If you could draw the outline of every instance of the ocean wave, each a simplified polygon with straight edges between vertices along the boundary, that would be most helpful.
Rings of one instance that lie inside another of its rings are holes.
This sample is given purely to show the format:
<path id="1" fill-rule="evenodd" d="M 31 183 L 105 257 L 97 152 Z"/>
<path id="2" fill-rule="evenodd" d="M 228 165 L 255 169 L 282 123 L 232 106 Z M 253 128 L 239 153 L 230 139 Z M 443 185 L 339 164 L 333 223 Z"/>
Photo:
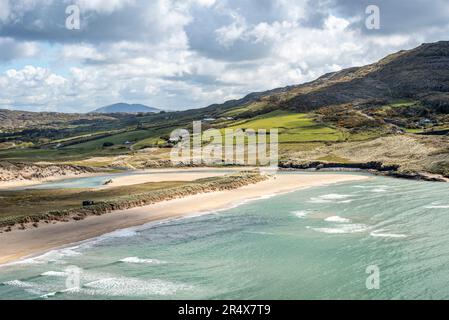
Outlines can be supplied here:
<path id="1" fill-rule="evenodd" d="M 182 290 L 191 290 L 193 287 L 189 285 L 170 282 L 157 279 L 147 280 L 141 280 L 133 278 L 123 277 L 114 277 L 97 280 L 86 284 L 78 292 L 89 295 L 111 296 L 128 297 L 133 297 L 152 296 L 156 295 L 163 296 L 172 295 Z"/>
<path id="2" fill-rule="evenodd" d="M 26 289 L 27 288 L 32 288 L 33 286 L 33 284 L 28 282 L 26 282 L 19 280 L 13 280 L 9 281 L 3 282 L 3 285 L 5 285 L 13 287 Z"/>
<path id="3" fill-rule="evenodd" d="M 326 222 L 330 222 L 345 223 L 349 223 L 350 221 L 349 219 L 340 217 L 341 216 L 332 216 L 325 219 Z"/>
<path id="4" fill-rule="evenodd" d="M 348 199 L 350 198 L 354 196 L 355 195 L 339 194 L 327 194 L 316 197 L 314 197 L 310 198 L 309 203 L 318 203 L 316 204 L 323 203 L 350 203 L 354 200 L 352 199 Z"/>
<path id="5" fill-rule="evenodd" d="M 137 235 L 137 229 L 135 228 L 125 228 L 127 229 L 122 229 L 111 232 L 100 236 L 95 239 L 98 241 L 99 241 L 112 238 L 123 238 L 132 237 L 136 235 Z"/>
<path id="6" fill-rule="evenodd" d="M 48 271 L 43 273 L 42 272 L 41 276 L 54 277 L 67 277 L 67 272 L 59 271 Z"/>
<path id="7" fill-rule="evenodd" d="M 430 209 L 448 209 L 449 207 L 449 205 L 428 205 L 430 206 L 426 206 L 423 208 Z"/>
<path id="8" fill-rule="evenodd" d="M 74 249 L 80 248 L 77 246 L 72 246 L 74 247 L 53 250 L 35 257 L 23 259 L 21 260 L 15 261 L 2 265 L 2 267 L 20 265 L 37 265 L 46 264 L 50 262 L 58 264 L 62 264 L 66 262 L 63 259 L 67 257 L 72 257 L 79 256 L 82 254 Z"/>
<path id="9" fill-rule="evenodd" d="M 262 232 L 252 231 L 248 231 L 250 232 L 245 232 L 250 234 L 265 235 L 276 235 L 275 233 L 267 232 Z"/>
<path id="10" fill-rule="evenodd" d="M 310 214 L 312 212 L 309 210 L 302 210 L 298 211 L 294 211 L 291 213 L 295 215 L 295 216 L 299 218 L 303 218 Z"/>
<path id="11" fill-rule="evenodd" d="M 357 185 L 355 186 L 351 186 L 354 188 L 365 189 L 366 191 L 370 191 L 376 193 L 381 193 L 388 192 L 389 189 L 391 189 L 391 186 L 383 185 L 367 185 L 365 186 L 361 185 Z"/>
<path id="12" fill-rule="evenodd" d="M 340 194 L 328 194 L 320 196 L 320 198 L 328 200 L 335 200 L 346 199 L 352 197 L 352 195 Z"/>
<path id="13" fill-rule="evenodd" d="M 166 263 L 166 262 L 160 260 L 154 259 L 144 259 L 136 257 L 128 257 L 123 259 L 122 259 L 119 261 L 124 263 L 139 264 L 151 264 L 156 265 Z"/>
<path id="14" fill-rule="evenodd" d="M 362 224 L 342 224 L 337 227 L 322 228 L 308 227 L 307 228 L 312 230 L 318 232 L 329 234 L 346 234 L 359 233 L 364 232 L 370 229 L 370 227 L 366 225 Z"/>
<path id="15" fill-rule="evenodd" d="M 379 231 L 374 231 L 370 233 L 370 236 L 376 237 L 391 238 L 404 238 L 408 236 L 401 234 L 385 233 L 385 230 L 377 230 Z"/>

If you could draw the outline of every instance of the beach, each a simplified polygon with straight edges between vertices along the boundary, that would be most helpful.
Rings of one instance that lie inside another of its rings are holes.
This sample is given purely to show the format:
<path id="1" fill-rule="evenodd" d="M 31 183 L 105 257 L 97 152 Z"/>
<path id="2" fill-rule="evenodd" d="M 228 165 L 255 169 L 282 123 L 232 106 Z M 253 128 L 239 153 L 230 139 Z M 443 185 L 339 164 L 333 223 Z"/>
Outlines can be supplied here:
<path id="1" fill-rule="evenodd" d="M 243 187 L 238 189 L 193 195 L 183 198 L 166 201 L 147 206 L 118 211 L 101 216 L 92 216 L 80 221 L 60 222 L 48 224 L 41 223 L 38 229 L 14 230 L 13 232 L 0 234 L 0 264 L 9 263 L 16 260 L 43 253 L 49 250 L 90 239 L 118 230 L 142 225 L 151 222 L 202 214 L 228 208 L 247 201 L 315 186 L 322 186 L 331 184 L 369 179 L 368 176 L 348 174 L 279 174 L 269 179 L 256 184 Z"/>

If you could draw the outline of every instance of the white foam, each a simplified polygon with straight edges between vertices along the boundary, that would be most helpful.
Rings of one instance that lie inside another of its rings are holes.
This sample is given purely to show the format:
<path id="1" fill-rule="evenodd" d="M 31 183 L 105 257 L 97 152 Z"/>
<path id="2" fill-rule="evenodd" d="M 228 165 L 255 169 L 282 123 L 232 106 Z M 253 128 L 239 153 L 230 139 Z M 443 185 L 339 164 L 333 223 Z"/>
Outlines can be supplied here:
<path id="1" fill-rule="evenodd" d="M 403 234 L 399 234 L 385 233 L 385 230 L 377 230 L 379 231 L 374 231 L 370 233 L 370 236 L 376 237 L 391 238 L 403 238 L 407 237 L 407 236 Z"/>
<path id="2" fill-rule="evenodd" d="M 294 211 L 291 213 L 295 215 L 295 216 L 299 218 L 303 218 L 310 214 L 311 212 L 308 210 L 302 210 L 298 211 Z"/>
<path id="3" fill-rule="evenodd" d="M 322 228 L 306 227 L 309 229 L 319 232 L 329 234 L 346 234 L 359 233 L 364 232 L 370 229 L 367 225 L 361 224 L 342 224 L 337 227 L 329 228 Z"/>
<path id="4" fill-rule="evenodd" d="M 60 264 L 64 264 L 65 262 L 63 259 L 66 257 L 72 257 L 79 256 L 82 254 L 74 249 L 80 248 L 77 246 L 71 246 L 73 247 L 52 250 L 38 256 L 11 262 L 0 266 L 1 267 L 20 265 L 35 265 L 46 264 L 49 262 Z"/>
<path id="5" fill-rule="evenodd" d="M 258 232 L 255 231 L 251 232 L 246 232 L 250 234 L 265 235 L 276 235 L 275 233 L 267 232 Z"/>
<path id="6" fill-rule="evenodd" d="M 58 292 L 51 292 L 40 296 L 39 298 L 44 299 L 49 299 L 47 298 L 55 296 Z"/>
<path id="7" fill-rule="evenodd" d="M 320 196 L 320 198 L 328 200 L 335 200 L 346 199 L 351 197 L 351 195 L 339 194 L 328 194 Z"/>
<path id="8" fill-rule="evenodd" d="M 147 280 L 141 280 L 133 278 L 123 277 L 115 277 L 111 278 L 105 278 L 85 284 L 83 288 L 79 291 L 84 294 L 92 295 L 111 296 L 130 297 L 159 295 L 163 296 L 172 295 L 181 290 L 188 290 L 192 289 L 192 286 L 165 281 L 157 279 Z"/>
<path id="9" fill-rule="evenodd" d="M 56 277 L 67 277 L 68 274 L 66 272 L 54 271 L 49 271 L 42 273 L 41 276 Z"/>
<path id="10" fill-rule="evenodd" d="M 425 206 L 426 209 L 448 209 L 449 207 L 449 205 L 432 205 L 428 206 Z"/>
<path id="11" fill-rule="evenodd" d="M 33 286 L 33 284 L 19 280 L 13 280 L 4 282 L 2 283 L 5 285 L 20 288 L 32 288 Z"/>
<path id="12" fill-rule="evenodd" d="M 343 218 L 339 216 L 333 216 L 326 218 L 325 221 L 328 222 L 345 223 L 349 223 L 350 221 L 349 219 Z"/>
<path id="13" fill-rule="evenodd" d="M 136 257 L 128 257 L 121 260 L 120 261 L 120 262 L 136 264 L 149 264 L 156 265 L 165 263 L 166 262 L 155 259 L 143 259 Z"/>
<path id="14" fill-rule="evenodd" d="M 339 194 L 325 194 L 327 195 L 322 195 L 318 197 L 313 197 L 307 202 L 312 203 L 350 203 L 354 200 L 350 199 L 347 199 L 353 197 L 353 195 Z"/>
<path id="15" fill-rule="evenodd" d="M 105 234 L 101 236 L 97 237 L 97 241 L 100 240 L 100 241 L 105 239 L 112 238 L 121 238 L 132 237 L 136 235 L 137 233 L 137 229 L 135 228 L 129 228 L 125 229 L 122 229 L 114 231 L 110 233 Z"/>
<path id="16" fill-rule="evenodd" d="M 323 199 L 319 197 L 313 197 L 307 202 L 312 203 L 329 203 L 333 201 Z"/>

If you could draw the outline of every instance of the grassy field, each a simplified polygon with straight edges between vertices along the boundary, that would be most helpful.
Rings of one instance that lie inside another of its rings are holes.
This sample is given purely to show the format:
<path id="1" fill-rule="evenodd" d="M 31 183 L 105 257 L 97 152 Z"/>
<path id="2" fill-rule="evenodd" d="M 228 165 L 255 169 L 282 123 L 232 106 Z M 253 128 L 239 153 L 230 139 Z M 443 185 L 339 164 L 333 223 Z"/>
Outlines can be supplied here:
<path id="1" fill-rule="evenodd" d="M 109 142 L 113 143 L 115 145 L 124 145 L 126 141 L 133 143 L 140 140 L 147 138 L 153 134 L 150 130 L 139 130 L 135 131 L 132 131 L 111 136 L 99 139 L 94 140 L 79 144 L 69 146 L 64 149 L 79 149 L 83 150 L 90 151 L 97 149 L 103 149 L 103 144 Z"/>
<path id="2" fill-rule="evenodd" d="M 268 131 L 271 129 L 279 129 L 279 142 L 282 143 L 307 142 L 315 142 L 338 141 L 344 139 L 344 134 L 340 131 L 325 125 L 317 123 L 313 116 L 309 114 L 297 113 L 292 113 L 284 111 L 273 111 L 273 112 L 256 117 L 250 120 L 233 122 L 228 128 L 233 129 L 253 129 L 257 131 L 259 129 L 264 129 Z"/>

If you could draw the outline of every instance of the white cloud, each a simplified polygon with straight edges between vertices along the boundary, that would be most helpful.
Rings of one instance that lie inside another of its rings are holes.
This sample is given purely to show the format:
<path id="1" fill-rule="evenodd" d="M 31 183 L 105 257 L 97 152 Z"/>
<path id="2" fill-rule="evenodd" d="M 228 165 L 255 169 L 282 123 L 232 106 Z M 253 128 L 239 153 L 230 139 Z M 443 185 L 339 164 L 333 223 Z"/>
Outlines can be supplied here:
<path id="1" fill-rule="evenodd" d="M 22 0 L 12 1 L 0 0 L 0 62 L 9 63 L 13 60 L 35 58 L 36 65 L 7 70 L 0 75 L 0 104 L 45 110 L 88 111 L 96 107 L 120 101 L 144 103 L 158 107 L 172 109 L 204 106 L 243 96 L 248 93 L 309 81 L 325 73 L 347 67 L 370 63 L 397 50 L 413 47 L 426 40 L 439 40 L 447 34 L 449 28 L 433 25 L 432 19 L 422 22 L 426 30 L 413 31 L 370 34 L 353 26 L 362 20 L 364 10 L 343 15 L 337 10 L 329 10 L 320 2 L 279 0 L 275 1 L 261 0 L 235 2 L 230 0 L 153 0 L 77 0 L 83 11 L 84 26 L 78 35 L 58 28 L 58 21 L 63 21 L 65 11 L 58 8 L 73 1 L 39 0 Z M 340 0 L 330 0 L 325 3 L 338 5 Z M 441 11 L 449 8 L 439 2 Z"/>
<path id="2" fill-rule="evenodd" d="M 97 51 L 97 50 L 94 46 L 85 44 L 81 44 L 77 45 L 68 45 L 64 46 L 61 53 L 63 59 L 69 62 L 71 60 L 91 60 L 100 61 L 105 60 L 105 56 L 101 53 Z"/>
<path id="3" fill-rule="evenodd" d="M 135 4 L 135 0 L 78 0 L 76 3 L 82 11 L 95 11 L 99 13 L 108 14 L 121 9 L 126 6 L 129 6 Z"/>
<path id="4" fill-rule="evenodd" d="M 10 11 L 9 0 L 0 0 L 0 22 L 6 22 L 9 17 L 10 13 Z"/>
<path id="5" fill-rule="evenodd" d="M 27 42 L 29 41 L 22 42 L 18 42 L 11 38 L 6 38 L 0 37 L 0 61 L 10 61 L 15 59 L 24 58 L 29 58 L 33 57 L 37 55 L 39 51 L 39 46 L 34 42 Z"/>

